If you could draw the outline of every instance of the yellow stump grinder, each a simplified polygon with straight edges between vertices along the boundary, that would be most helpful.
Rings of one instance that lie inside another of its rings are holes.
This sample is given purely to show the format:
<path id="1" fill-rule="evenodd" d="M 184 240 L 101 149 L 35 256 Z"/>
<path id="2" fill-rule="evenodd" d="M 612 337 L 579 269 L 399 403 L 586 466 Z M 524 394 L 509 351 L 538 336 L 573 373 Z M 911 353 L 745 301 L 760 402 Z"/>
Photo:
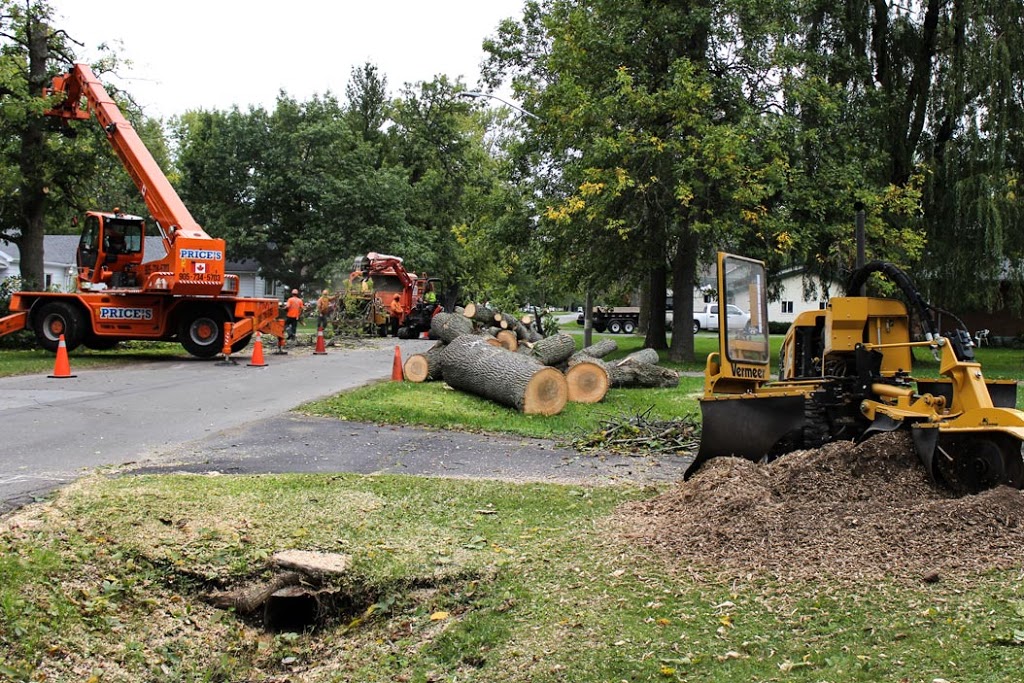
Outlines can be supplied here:
<path id="1" fill-rule="evenodd" d="M 731 330 L 723 319 L 720 324 L 720 349 L 707 358 L 702 406 L 703 430 L 699 453 L 685 475 L 688 479 L 706 460 L 719 456 L 740 456 L 754 461 L 769 460 L 797 449 L 814 448 L 835 440 L 861 440 L 875 433 L 908 428 L 919 457 L 934 482 L 960 493 L 973 493 L 1000 485 L 1024 488 L 1024 412 L 1016 409 L 1016 381 L 986 380 L 975 357 L 973 340 L 959 318 L 928 305 L 905 273 L 890 263 L 872 261 L 856 271 L 848 284 L 847 297 L 832 297 L 826 309 L 799 314 L 784 338 L 778 380 L 770 380 L 765 264 L 751 259 L 722 253 L 718 255 L 718 299 L 750 311 L 750 323 L 745 330 Z M 883 274 L 903 292 L 902 300 L 857 295 L 872 273 Z M 939 361 L 940 378 L 912 378 L 913 348 L 929 349 Z M 955 321 L 959 328 L 940 335 L 934 319 Z"/>

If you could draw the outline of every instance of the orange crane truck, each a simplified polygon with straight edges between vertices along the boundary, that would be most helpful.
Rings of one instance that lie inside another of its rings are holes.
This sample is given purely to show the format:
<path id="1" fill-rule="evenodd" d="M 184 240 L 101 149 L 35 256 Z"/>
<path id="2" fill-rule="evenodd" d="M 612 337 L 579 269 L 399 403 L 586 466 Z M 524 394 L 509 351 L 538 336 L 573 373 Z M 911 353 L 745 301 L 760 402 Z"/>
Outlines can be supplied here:
<path id="1" fill-rule="evenodd" d="M 81 345 L 96 349 L 111 348 L 122 340 L 176 340 L 193 356 L 207 358 L 243 349 L 255 331 L 283 336 L 284 321 L 280 319 L 277 299 L 241 297 L 238 276 L 225 274 L 225 240 L 211 237 L 198 225 L 138 135 L 87 65 L 77 63 L 68 74 L 55 77 L 46 94 L 63 94 L 65 99 L 44 113 L 68 120 L 88 120 L 94 115 L 139 190 L 162 238 L 164 256 L 144 262 L 145 218 L 114 212 L 88 211 L 77 251 L 77 289 L 73 292 L 22 291 L 11 295 L 10 315 L 0 319 L 0 336 L 24 329 L 33 330 L 41 346 L 55 352 L 63 335 L 68 352 Z"/>

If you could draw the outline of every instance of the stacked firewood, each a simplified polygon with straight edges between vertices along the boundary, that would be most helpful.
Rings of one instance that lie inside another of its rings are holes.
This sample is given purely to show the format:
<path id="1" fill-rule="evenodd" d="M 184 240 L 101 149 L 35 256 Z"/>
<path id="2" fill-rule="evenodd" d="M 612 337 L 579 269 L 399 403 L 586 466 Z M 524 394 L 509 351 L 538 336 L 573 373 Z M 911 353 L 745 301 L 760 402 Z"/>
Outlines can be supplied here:
<path id="1" fill-rule="evenodd" d="M 658 353 L 650 349 L 644 349 L 615 362 L 605 362 L 601 359 L 618 349 L 615 340 L 606 339 L 577 352 L 574 338 L 566 333 L 543 337 L 529 319 L 518 319 L 479 305 L 469 304 L 461 312 L 437 314 L 432 320 L 431 332 L 439 341 L 434 347 L 409 357 L 404 366 L 404 378 L 413 382 L 442 380 L 455 389 L 481 396 L 528 414 L 552 415 L 561 412 L 567 402 L 595 403 L 601 401 L 610 387 L 670 387 L 678 385 L 678 372 L 657 365 Z"/>

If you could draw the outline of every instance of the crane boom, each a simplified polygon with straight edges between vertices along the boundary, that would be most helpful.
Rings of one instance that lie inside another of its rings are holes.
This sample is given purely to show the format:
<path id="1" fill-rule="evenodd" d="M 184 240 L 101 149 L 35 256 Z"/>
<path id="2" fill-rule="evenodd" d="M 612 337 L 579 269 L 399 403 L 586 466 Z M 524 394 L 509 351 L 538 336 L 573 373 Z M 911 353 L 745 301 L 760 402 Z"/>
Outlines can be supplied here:
<path id="1" fill-rule="evenodd" d="M 194 219 L 131 124 L 127 121 L 116 104 L 89 67 L 84 64 L 76 64 L 67 75 L 55 77 L 49 93 L 65 93 L 65 99 L 46 114 L 74 120 L 89 120 L 91 111 L 105 132 L 110 143 L 139 190 L 151 215 L 166 233 L 195 237 L 209 237 Z M 82 109 L 83 96 L 88 104 L 88 109 Z"/>
<path id="2" fill-rule="evenodd" d="M 88 65 L 78 63 L 66 74 L 55 77 L 45 94 L 63 94 L 65 98 L 44 113 L 68 120 L 87 120 L 94 116 L 104 131 L 109 142 L 138 189 L 161 234 L 166 252 L 164 258 L 136 264 L 141 280 L 139 284 L 144 291 L 164 291 L 178 295 L 218 296 L 224 284 L 225 244 L 223 240 L 209 236 L 195 220 L 131 124 L 127 120 Z"/>

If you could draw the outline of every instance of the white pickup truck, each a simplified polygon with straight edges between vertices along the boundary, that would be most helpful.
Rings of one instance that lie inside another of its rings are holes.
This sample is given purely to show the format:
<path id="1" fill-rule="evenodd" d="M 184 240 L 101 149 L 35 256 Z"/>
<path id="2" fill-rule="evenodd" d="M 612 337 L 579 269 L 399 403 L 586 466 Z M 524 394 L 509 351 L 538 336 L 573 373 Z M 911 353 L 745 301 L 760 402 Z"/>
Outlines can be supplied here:
<path id="1" fill-rule="evenodd" d="M 701 307 L 695 307 L 693 325 L 694 335 L 701 330 L 717 331 L 719 327 L 719 303 L 708 303 Z M 727 308 L 727 325 L 730 330 L 743 330 L 748 326 L 750 319 L 750 314 L 744 311 L 737 306 L 728 303 Z"/>

